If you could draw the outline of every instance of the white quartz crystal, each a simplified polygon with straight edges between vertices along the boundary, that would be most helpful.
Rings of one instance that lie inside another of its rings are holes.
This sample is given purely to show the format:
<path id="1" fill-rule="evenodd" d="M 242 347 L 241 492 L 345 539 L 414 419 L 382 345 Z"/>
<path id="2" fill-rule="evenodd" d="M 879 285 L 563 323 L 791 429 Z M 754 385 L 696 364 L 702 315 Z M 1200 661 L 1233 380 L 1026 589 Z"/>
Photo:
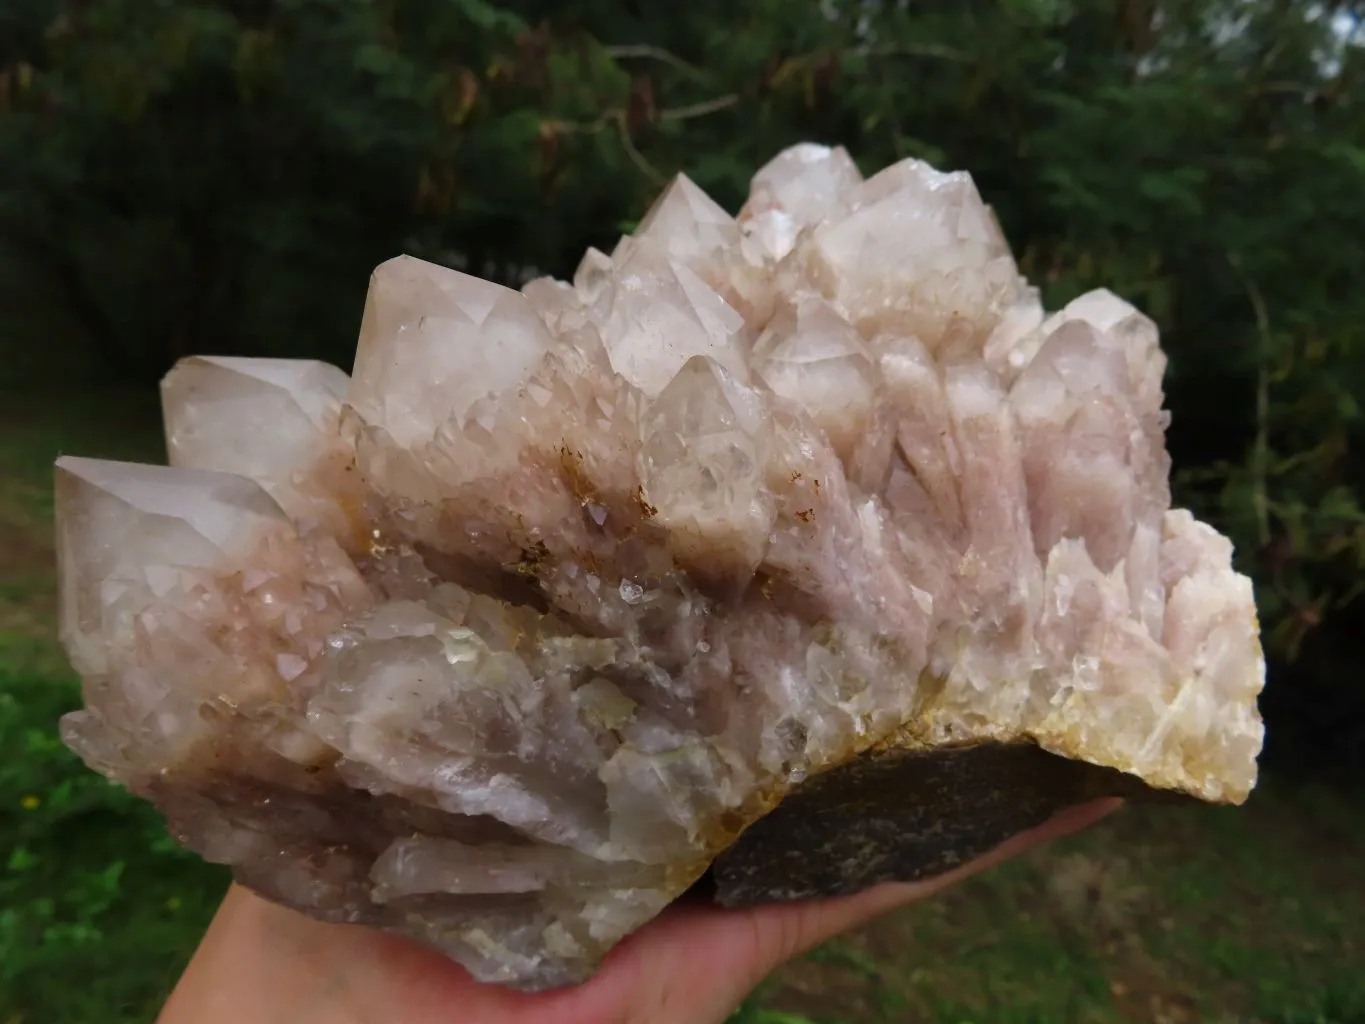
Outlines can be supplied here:
<path id="1" fill-rule="evenodd" d="M 1161 380 L 1165 365 L 1155 325 L 1111 292 L 1092 292 L 1048 316 L 970 178 L 908 159 L 864 180 L 844 150 L 803 143 L 765 165 L 737 219 L 681 175 L 611 255 L 591 249 L 570 283 L 539 279 L 518 292 L 406 256 L 381 264 L 371 282 L 353 374 L 313 362 L 197 357 L 178 364 L 163 385 L 170 469 L 64 458 L 56 475 L 63 639 L 85 682 L 86 707 L 65 719 L 64 737 L 90 764 L 155 802 L 186 843 L 266 895 L 319 916 L 397 929 L 439 947 L 483 979 L 537 988 L 583 978 L 612 945 L 656 914 L 793 787 L 866 751 L 1022 742 L 1210 801 L 1241 802 L 1254 784 L 1262 730 L 1255 703 L 1265 675 L 1250 582 L 1233 571 L 1228 540 L 1170 503 Z"/>
<path id="2" fill-rule="evenodd" d="M 804 143 L 789 147 L 758 171 L 752 180 L 750 197 L 738 219 L 771 258 L 780 260 L 791 251 L 802 231 L 819 222 L 846 195 L 862 182 L 862 176 L 846 150 L 812 143 Z"/>
<path id="3" fill-rule="evenodd" d="M 589 314 L 605 342 L 612 367 L 624 380 L 651 397 L 658 395 L 692 356 L 708 356 L 743 381 L 748 375 L 743 319 L 718 294 L 679 259 L 647 235 L 620 248 L 612 261 L 620 263 Z"/>
<path id="4" fill-rule="evenodd" d="M 350 382 L 344 371 L 323 362 L 265 358 L 193 357 L 182 360 L 162 382 L 163 407 L 169 463 L 176 467 L 213 469 L 253 478 L 297 521 L 321 520 L 327 530 L 342 538 L 349 532 L 355 503 L 364 495 L 359 481 L 346 479 L 353 470 L 354 454 L 338 435 L 339 416 Z"/>
<path id="5" fill-rule="evenodd" d="M 399 257 L 382 264 L 374 273 L 364 314 L 349 401 L 362 420 L 385 431 L 396 445 L 410 445 L 429 438 L 444 424 L 462 419 L 474 402 L 485 394 L 498 394 L 523 383 L 553 344 L 553 338 L 526 299 L 516 292 L 490 282 L 409 257 Z"/>

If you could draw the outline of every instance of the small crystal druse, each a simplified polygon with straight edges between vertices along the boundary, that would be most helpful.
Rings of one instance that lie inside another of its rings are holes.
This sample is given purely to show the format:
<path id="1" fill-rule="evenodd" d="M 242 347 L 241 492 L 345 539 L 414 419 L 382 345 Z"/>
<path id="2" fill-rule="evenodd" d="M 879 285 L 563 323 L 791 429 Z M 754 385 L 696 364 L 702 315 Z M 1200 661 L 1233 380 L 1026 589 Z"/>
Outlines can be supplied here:
<path id="1" fill-rule="evenodd" d="M 156 804 L 179 840 L 264 895 L 321 918 L 391 928 L 438 947 L 481 978 L 534 989 L 585 978 L 609 948 L 706 875 L 714 898 L 729 904 L 836 893 L 947 868 L 1077 798 L 1143 789 L 1238 803 L 1253 786 L 1263 730 L 1255 706 L 1264 675 L 1250 581 L 1232 571 L 1229 541 L 1170 504 L 1158 334 L 1152 322 L 1110 292 L 1094 292 L 1046 315 L 968 176 L 905 160 L 864 181 L 844 150 L 806 144 L 785 151 L 760 171 L 737 219 L 680 175 L 612 254 L 589 250 L 572 284 L 540 278 L 519 292 L 405 256 L 374 272 L 352 375 L 315 361 L 198 357 L 181 361 L 162 386 L 170 468 L 63 457 L 56 474 L 63 641 L 84 682 L 85 707 L 63 719 L 63 738 L 90 765 Z"/>

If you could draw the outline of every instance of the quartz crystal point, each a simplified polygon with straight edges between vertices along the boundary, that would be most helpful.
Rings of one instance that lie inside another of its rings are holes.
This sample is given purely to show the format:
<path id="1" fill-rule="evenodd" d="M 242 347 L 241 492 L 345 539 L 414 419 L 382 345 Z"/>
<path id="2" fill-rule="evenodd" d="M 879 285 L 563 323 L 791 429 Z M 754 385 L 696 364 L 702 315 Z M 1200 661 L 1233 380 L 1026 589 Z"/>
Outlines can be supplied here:
<path id="1" fill-rule="evenodd" d="M 770 259 L 780 260 L 791 252 L 801 231 L 821 221 L 834 204 L 864 179 L 846 150 L 812 143 L 804 143 L 788 148 L 759 170 L 752 180 L 750 197 L 738 219 Z"/>
<path id="2" fill-rule="evenodd" d="M 163 384 L 170 468 L 64 458 L 56 469 L 63 642 L 84 680 L 85 707 L 63 720 L 63 738 L 92 766 L 156 804 L 180 840 L 266 896 L 321 918 L 391 928 L 439 948 L 483 979 L 536 989 L 584 979 L 612 946 L 694 885 L 727 905 L 840 893 L 947 869 L 1077 799 L 1163 793 L 1236 804 L 1252 789 L 1263 730 L 1255 707 L 1264 672 L 1250 582 L 1232 570 L 1229 541 L 1170 503 L 1157 328 L 1131 305 L 1101 290 L 1047 315 L 969 177 L 907 160 L 864 180 L 845 151 L 803 143 L 765 165 L 737 219 L 680 175 L 612 254 L 591 249 L 571 283 L 539 279 L 518 292 L 405 256 L 380 265 L 371 282 L 353 374 L 314 362 L 197 357 L 180 362 Z"/>
<path id="3" fill-rule="evenodd" d="M 169 461 L 172 466 L 219 470 L 253 478 L 301 525 L 315 520 L 339 539 L 347 538 L 354 523 L 350 512 L 365 494 L 353 471 L 354 454 L 338 437 L 339 418 L 350 377 L 336 367 L 315 361 L 253 358 L 193 357 L 182 360 L 162 382 L 163 405 Z"/>

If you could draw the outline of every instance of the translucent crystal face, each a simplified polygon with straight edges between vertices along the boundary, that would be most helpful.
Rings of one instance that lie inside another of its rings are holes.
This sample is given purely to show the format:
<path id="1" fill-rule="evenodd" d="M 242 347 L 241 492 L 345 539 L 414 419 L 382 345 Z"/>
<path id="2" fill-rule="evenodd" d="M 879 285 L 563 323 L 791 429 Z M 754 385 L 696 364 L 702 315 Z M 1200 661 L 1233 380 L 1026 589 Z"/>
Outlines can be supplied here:
<path id="1" fill-rule="evenodd" d="M 681 175 L 611 255 L 590 250 L 572 283 L 537 280 L 519 292 L 404 256 L 379 266 L 371 284 L 353 373 L 312 362 L 197 357 L 178 364 L 163 385 L 170 468 L 63 458 L 56 467 L 63 640 L 85 682 L 85 708 L 64 719 L 63 736 L 91 765 L 156 803 L 187 843 L 266 895 L 321 917 L 397 929 L 439 947 L 483 979 L 537 988 L 583 978 L 610 947 L 685 890 L 739 833 L 803 780 L 876 748 L 1022 741 L 1209 800 L 1241 801 L 1253 785 L 1262 729 L 1254 705 L 1264 677 L 1250 583 L 1232 571 L 1229 542 L 1170 503 L 1158 338 L 1154 324 L 1110 292 L 1094 292 L 1047 316 L 968 176 L 906 160 L 864 181 L 845 151 L 803 143 L 763 167 L 737 219 Z"/>
<path id="2" fill-rule="evenodd" d="M 498 285 L 403 256 L 383 264 L 375 273 L 362 324 L 349 403 L 375 427 L 387 431 L 398 445 L 409 445 L 425 440 L 450 418 L 462 418 L 478 397 L 516 386 L 531 374 L 554 341 L 525 297 Z"/>

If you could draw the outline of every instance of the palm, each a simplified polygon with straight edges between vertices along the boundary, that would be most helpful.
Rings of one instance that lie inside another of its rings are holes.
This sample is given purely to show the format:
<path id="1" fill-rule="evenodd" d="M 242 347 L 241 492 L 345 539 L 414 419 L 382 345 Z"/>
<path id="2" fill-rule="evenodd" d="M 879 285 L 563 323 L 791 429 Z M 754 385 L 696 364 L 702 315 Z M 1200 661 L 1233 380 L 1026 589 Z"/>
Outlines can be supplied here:
<path id="1" fill-rule="evenodd" d="M 445 957 L 397 937 L 359 928 L 317 922 L 234 887 L 162 1016 L 159 1024 L 289 1024 L 387 1022 L 417 1024 L 719 1024 L 760 980 L 779 964 L 864 921 L 926 897 L 1036 845 L 1086 827 L 1116 808 L 1118 801 L 1103 801 L 1075 808 L 951 873 L 921 883 L 885 885 L 838 900 L 770 905 L 739 911 L 678 905 L 618 946 L 593 978 L 577 987 L 530 995 L 479 983 Z"/>

